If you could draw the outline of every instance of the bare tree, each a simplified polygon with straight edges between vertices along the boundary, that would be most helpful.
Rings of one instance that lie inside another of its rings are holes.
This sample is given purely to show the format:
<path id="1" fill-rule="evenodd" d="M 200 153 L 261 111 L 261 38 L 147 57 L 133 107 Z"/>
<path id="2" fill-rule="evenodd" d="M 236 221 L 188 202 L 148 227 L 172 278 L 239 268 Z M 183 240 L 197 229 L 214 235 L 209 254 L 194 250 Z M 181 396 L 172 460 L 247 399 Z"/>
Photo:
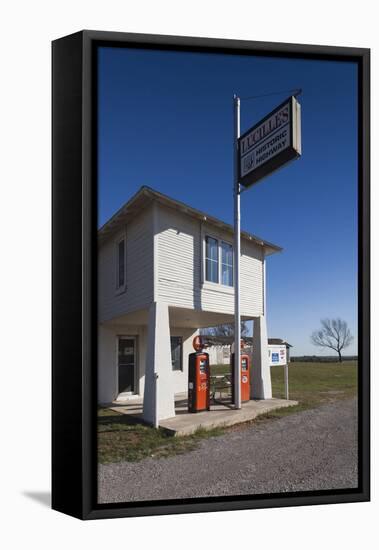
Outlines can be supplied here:
<path id="1" fill-rule="evenodd" d="M 224 324 L 213 327 L 205 329 L 201 329 L 201 334 L 211 336 L 234 336 L 234 324 Z M 249 329 L 246 321 L 241 321 L 241 337 L 247 337 L 248 335 Z"/>
<path id="2" fill-rule="evenodd" d="M 332 349 L 338 353 L 339 358 L 339 362 L 342 362 L 342 358 L 341 351 L 352 343 L 353 337 L 348 327 L 347 323 L 339 318 L 335 319 L 325 319 L 321 320 L 321 329 L 313 332 L 311 336 L 311 341 L 315 346 Z"/>

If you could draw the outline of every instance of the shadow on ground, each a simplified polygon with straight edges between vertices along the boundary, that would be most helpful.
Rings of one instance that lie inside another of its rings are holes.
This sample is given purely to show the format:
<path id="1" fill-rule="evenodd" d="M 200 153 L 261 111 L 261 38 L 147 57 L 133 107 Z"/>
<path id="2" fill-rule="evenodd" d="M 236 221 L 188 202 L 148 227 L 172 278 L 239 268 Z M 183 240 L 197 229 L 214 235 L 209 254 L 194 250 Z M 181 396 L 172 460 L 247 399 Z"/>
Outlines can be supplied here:
<path id="1" fill-rule="evenodd" d="M 22 494 L 27 497 L 44 506 L 51 507 L 51 494 L 50 492 L 38 491 L 24 491 Z"/>

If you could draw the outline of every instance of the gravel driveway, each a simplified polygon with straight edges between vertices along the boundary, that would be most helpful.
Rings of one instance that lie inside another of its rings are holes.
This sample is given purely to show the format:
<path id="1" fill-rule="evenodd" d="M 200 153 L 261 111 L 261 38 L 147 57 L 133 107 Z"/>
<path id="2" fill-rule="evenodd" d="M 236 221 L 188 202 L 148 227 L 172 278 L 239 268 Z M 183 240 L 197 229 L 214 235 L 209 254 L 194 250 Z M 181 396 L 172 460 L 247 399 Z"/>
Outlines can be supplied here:
<path id="1" fill-rule="evenodd" d="M 123 462 L 115 464 L 99 465 L 99 503 L 162 499 L 269 493 L 288 491 L 352 488 L 357 487 L 357 401 L 349 399 L 322 406 L 316 409 L 296 413 L 280 419 L 231 431 L 222 436 L 203 440 L 198 449 L 189 453 L 161 459 L 148 458 L 136 463 Z"/>

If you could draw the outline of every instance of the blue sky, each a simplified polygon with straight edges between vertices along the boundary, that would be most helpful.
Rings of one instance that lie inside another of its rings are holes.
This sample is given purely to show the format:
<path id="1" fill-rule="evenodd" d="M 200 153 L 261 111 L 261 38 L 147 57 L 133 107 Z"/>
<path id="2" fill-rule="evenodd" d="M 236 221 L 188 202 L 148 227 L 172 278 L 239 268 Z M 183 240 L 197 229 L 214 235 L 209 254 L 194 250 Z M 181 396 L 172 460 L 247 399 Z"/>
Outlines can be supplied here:
<path id="1" fill-rule="evenodd" d="M 355 338 L 347 353 L 357 353 L 357 67 L 354 63 L 159 51 L 116 48 L 101 48 L 99 52 L 99 150 L 98 159 L 99 189 L 99 227 L 142 186 L 146 185 L 233 224 L 232 178 L 233 174 L 233 93 L 245 97 L 302 87 L 303 93 L 299 98 L 302 108 L 302 156 L 243 193 L 241 197 L 241 228 L 285 248 L 283 252 L 267 258 L 267 314 L 269 336 L 287 339 L 294 346 L 293 355 L 322 353 L 310 343 L 310 333 L 319 327 L 320 318 L 338 316 L 346 320 Z M 279 95 L 241 102 L 241 132 L 245 131 L 287 97 L 288 92 Z"/>

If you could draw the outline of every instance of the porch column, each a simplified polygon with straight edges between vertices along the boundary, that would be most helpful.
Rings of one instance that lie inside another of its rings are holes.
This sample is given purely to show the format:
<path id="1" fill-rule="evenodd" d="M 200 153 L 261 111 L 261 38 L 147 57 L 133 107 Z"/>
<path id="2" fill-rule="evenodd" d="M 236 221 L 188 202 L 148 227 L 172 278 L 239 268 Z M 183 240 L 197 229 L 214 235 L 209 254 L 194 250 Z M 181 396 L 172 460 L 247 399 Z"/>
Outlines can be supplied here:
<path id="1" fill-rule="evenodd" d="M 271 399 L 272 397 L 271 375 L 269 363 L 268 348 L 267 329 L 265 316 L 261 316 L 254 319 L 253 338 L 253 342 L 251 388 L 251 398 L 258 399 Z"/>
<path id="2" fill-rule="evenodd" d="M 169 318 L 167 303 L 153 302 L 150 307 L 149 311 L 146 360 L 143 411 L 143 419 L 150 424 L 157 428 L 161 420 L 175 416 L 174 391 L 172 372 Z"/>

